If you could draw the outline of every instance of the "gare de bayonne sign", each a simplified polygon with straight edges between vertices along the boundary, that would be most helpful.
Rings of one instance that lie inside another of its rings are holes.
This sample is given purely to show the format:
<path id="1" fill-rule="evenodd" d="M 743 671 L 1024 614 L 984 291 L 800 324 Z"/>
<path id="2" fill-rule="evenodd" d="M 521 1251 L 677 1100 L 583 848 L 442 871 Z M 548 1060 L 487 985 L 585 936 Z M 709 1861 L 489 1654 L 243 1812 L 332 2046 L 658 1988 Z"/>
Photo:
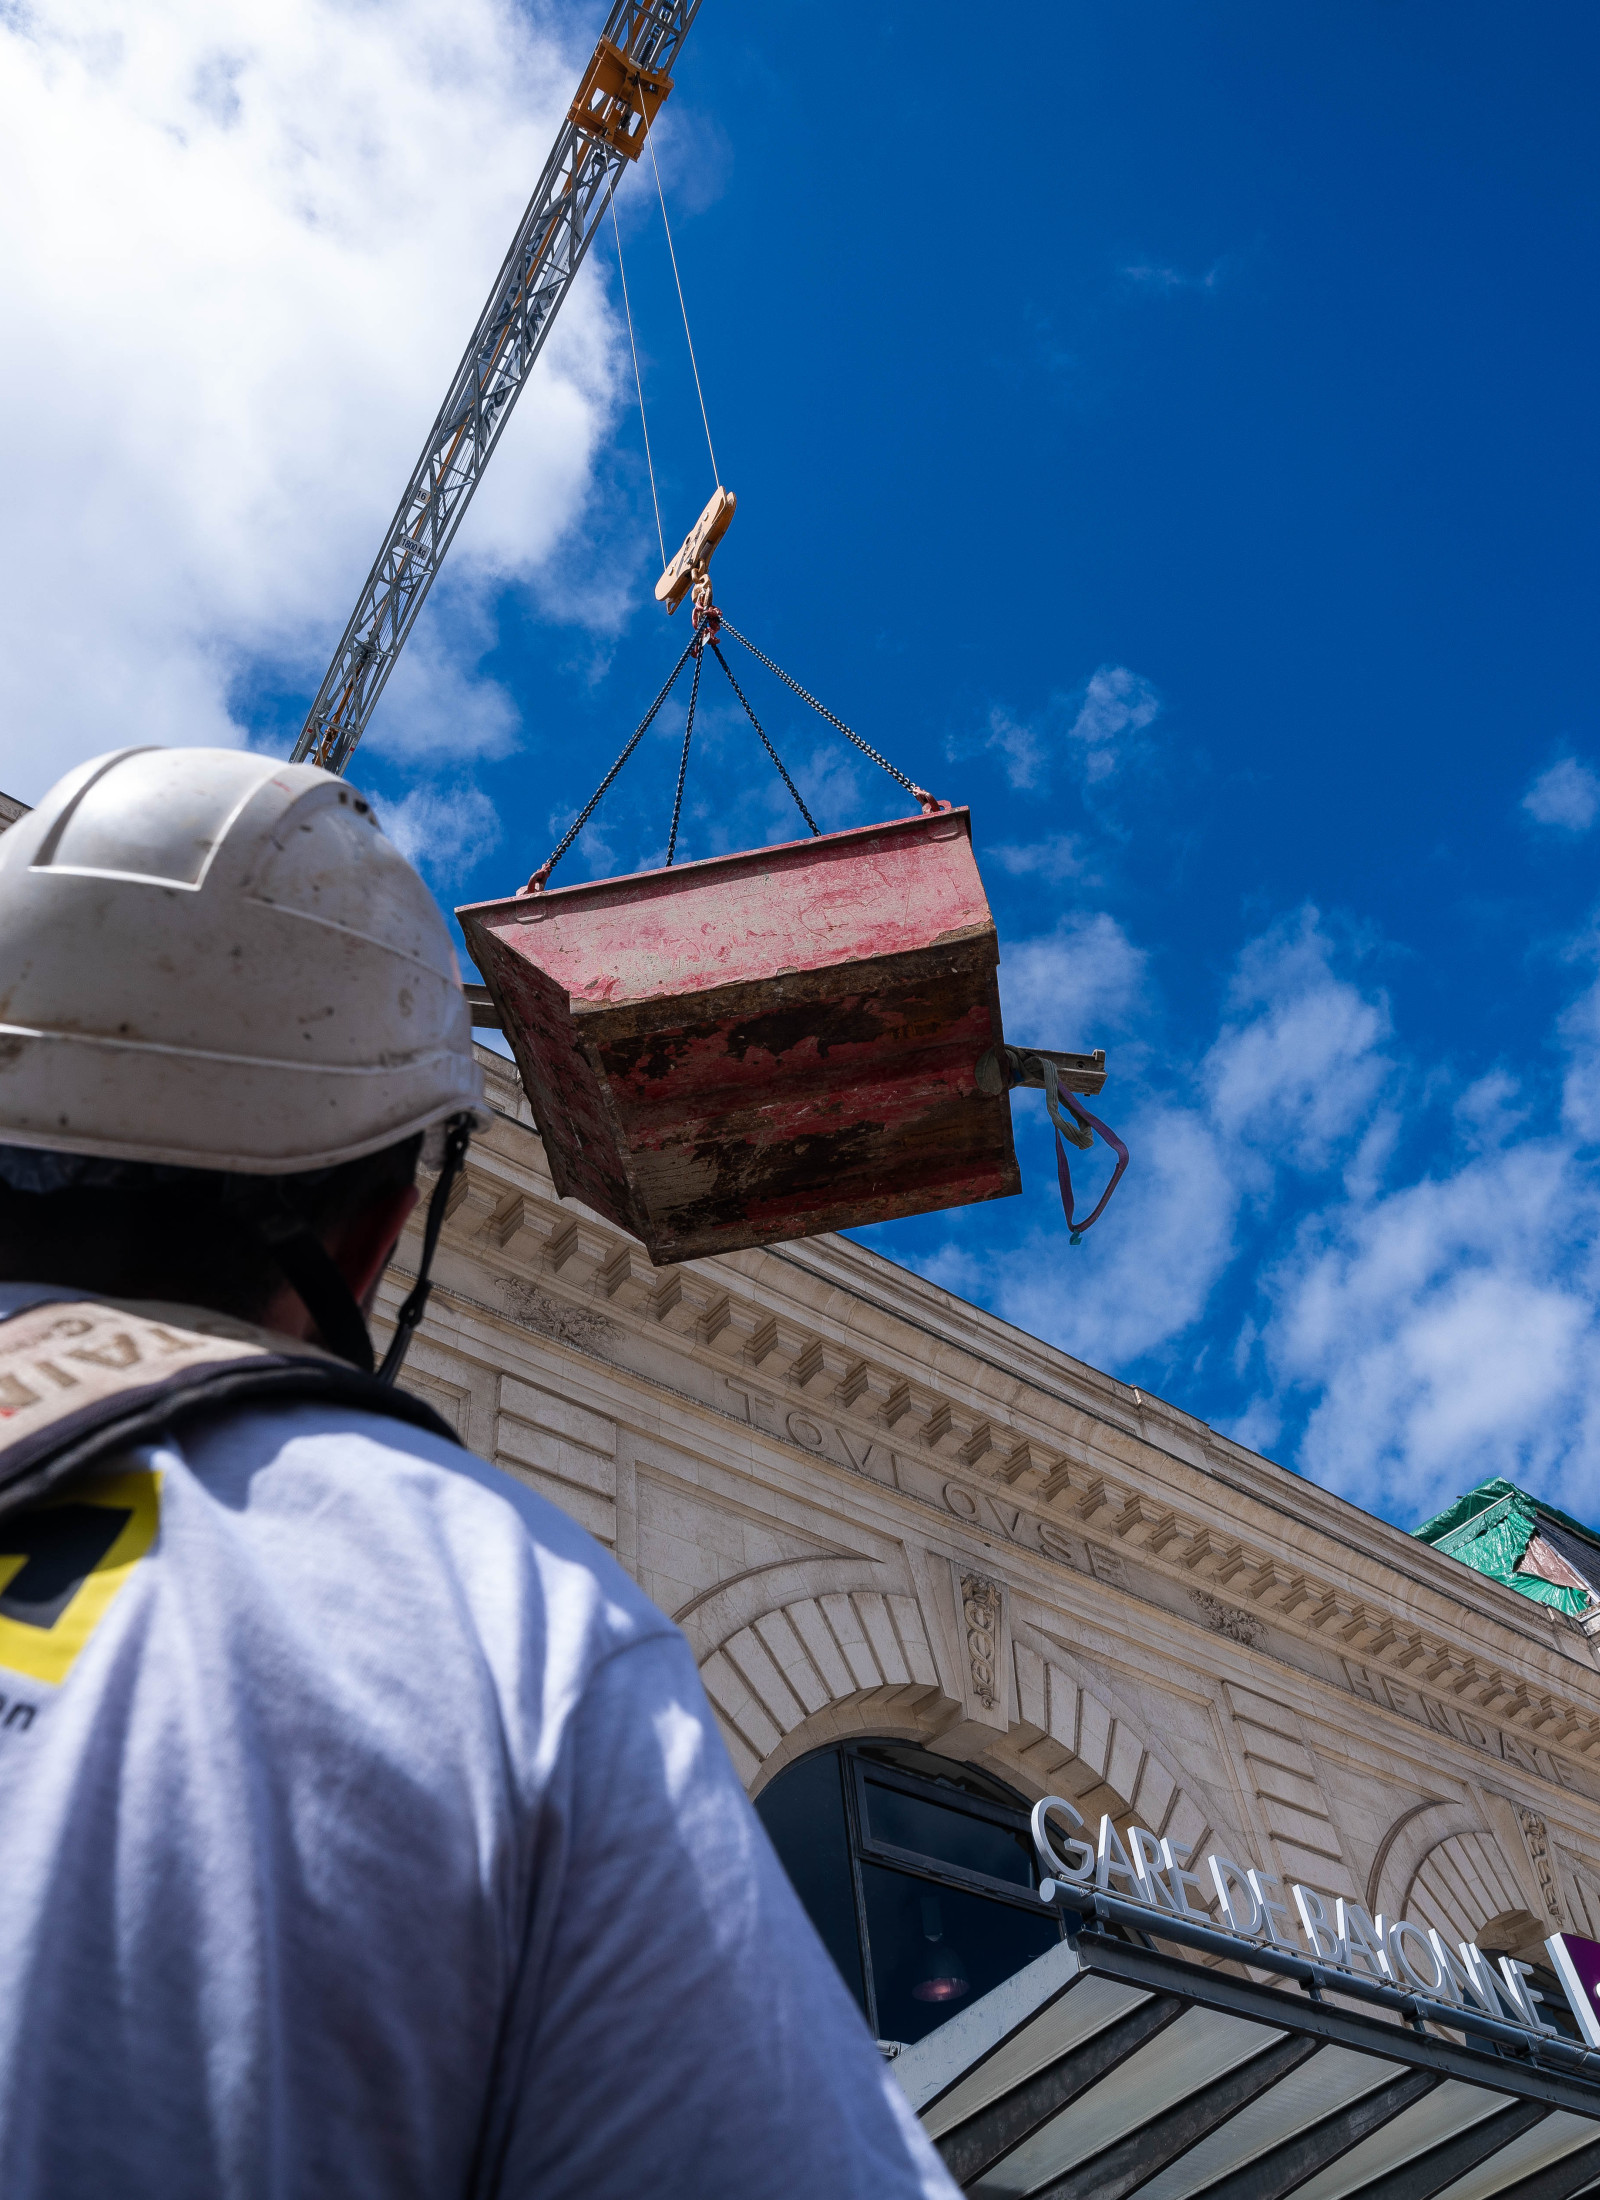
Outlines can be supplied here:
<path id="1" fill-rule="evenodd" d="M 1492 1962 L 1470 1939 L 1449 1945 L 1438 1930 L 1368 1912 L 1363 1905 L 1336 1897 L 1331 1912 L 1322 1894 L 1217 1853 L 1205 1856 L 1203 1872 L 1190 1869 L 1191 1850 L 1138 1826 L 1130 1826 L 1125 1844 L 1110 1816 L 1101 1817 L 1096 1843 L 1060 1833 L 1049 1823 L 1053 1815 L 1086 1832 L 1085 1820 L 1067 1799 L 1047 1796 L 1032 1808 L 1032 1835 L 1043 1875 L 1038 1895 L 1048 1904 L 1087 1891 L 1131 1902 L 1158 1914 L 1150 1929 L 1159 1937 L 1161 1914 L 1222 1935 L 1244 1948 L 1266 1946 L 1440 2005 L 1438 2021 L 1447 2023 L 1450 2008 L 1468 2010 L 1538 2036 L 1557 2030 L 1539 2013 L 1542 1996 L 1531 1984 L 1532 1966 L 1507 1955 Z M 1600 2049 L 1600 1942 L 1559 1933 L 1544 1943 L 1586 2045 Z M 1298 1940 L 1287 1928 L 1298 1923 Z"/>

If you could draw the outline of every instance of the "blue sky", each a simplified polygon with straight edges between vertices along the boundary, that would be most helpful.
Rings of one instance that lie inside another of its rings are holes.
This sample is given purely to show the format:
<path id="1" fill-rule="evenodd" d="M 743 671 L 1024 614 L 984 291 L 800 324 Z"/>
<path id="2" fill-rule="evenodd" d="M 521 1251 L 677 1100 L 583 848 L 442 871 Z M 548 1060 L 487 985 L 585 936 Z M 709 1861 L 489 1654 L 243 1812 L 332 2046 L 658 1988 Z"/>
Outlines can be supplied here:
<path id="1" fill-rule="evenodd" d="M 732 618 L 911 774 L 972 808 L 1013 1037 L 1109 1051 L 1104 1107 L 1134 1158 L 1105 1222 L 1068 1251 L 1041 1106 L 1018 1104 L 1023 1197 L 868 1233 L 877 1248 L 1406 1524 L 1488 1473 L 1513 1474 L 1585 1517 L 1600 1515 L 1600 1050 L 1594 352 L 1598 23 L 1583 6 L 1073 4 L 1039 15 L 705 0 L 660 129 L 662 162 L 719 464 L 741 504 L 715 573 Z M 55 136 L 9 156 L 43 205 L 62 141 L 102 144 L 144 218 L 139 294 L 109 336 L 115 420 L 63 404 L 61 436 L 86 488 L 74 533 L 56 523 L 61 443 L 19 492 L 120 650 L 118 681 L 63 675 L 31 610 L 12 681 L 8 783 L 36 795 L 62 761 L 129 737 L 286 739 L 338 632 L 601 17 L 416 0 L 367 16 L 295 0 L 278 22 L 166 0 L 166 46 L 105 61 L 94 0 L 62 0 L 76 75 L 51 53 Z M 609 237 L 597 250 L 356 765 L 448 903 L 508 891 L 541 859 L 627 734 L 685 637 L 652 604 L 656 541 Z M 632 176 L 621 215 L 669 545 L 698 513 L 712 479 L 649 177 Z M 783 801 L 728 701 L 709 712 L 686 813 L 691 855 L 784 835 Z M 827 825 L 897 813 L 896 791 L 755 671 L 748 691 Z M 660 857 L 682 724 L 667 714 L 561 875 L 601 875 Z M 8 272 L 40 339 L 69 354 L 83 288 L 12 239 Z M 0 108 L 45 86 L 43 32 L 0 32 Z M 234 217 L 196 242 L 195 175 Z M 173 438 L 201 454 L 171 489 Z M 82 226 L 55 253 L 82 274 Z"/>

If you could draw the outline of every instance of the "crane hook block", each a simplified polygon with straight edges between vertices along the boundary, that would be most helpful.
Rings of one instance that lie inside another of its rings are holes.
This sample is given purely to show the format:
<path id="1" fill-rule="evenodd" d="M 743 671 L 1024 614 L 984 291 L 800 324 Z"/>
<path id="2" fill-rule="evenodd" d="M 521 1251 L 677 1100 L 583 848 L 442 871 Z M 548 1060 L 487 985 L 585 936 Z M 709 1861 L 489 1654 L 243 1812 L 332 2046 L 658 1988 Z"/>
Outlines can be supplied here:
<path id="1" fill-rule="evenodd" d="M 731 522 L 736 506 L 736 496 L 719 485 L 678 551 L 669 563 L 655 586 L 655 596 L 672 614 L 689 591 L 696 577 L 696 567 L 704 568 Z"/>
<path id="2" fill-rule="evenodd" d="M 630 160 L 637 160 L 658 109 L 672 90 L 672 80 L 663 74 L 641 67 L 609 39 L 601 38 L 569 111 L 569 121 L 583 133 L 600 139 Z"/>

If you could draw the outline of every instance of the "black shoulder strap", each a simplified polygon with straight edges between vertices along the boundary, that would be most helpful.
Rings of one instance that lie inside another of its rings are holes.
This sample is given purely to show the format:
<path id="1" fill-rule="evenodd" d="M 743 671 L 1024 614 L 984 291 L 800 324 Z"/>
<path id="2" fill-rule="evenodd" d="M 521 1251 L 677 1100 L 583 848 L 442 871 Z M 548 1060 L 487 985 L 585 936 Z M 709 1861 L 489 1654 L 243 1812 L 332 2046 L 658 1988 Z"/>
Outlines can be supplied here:
<path id="1" fill-rule="evenodd" d="M 123 1388 L 0 1450 L 0 1521 L 50 1496 L 124 1449 L 156 1440 L 196 1414 L 243 1407 L 307 1402 L 356 1409 L 403 1421 L 458 1444 L 456 1432 L 424 1401 L 343 1363 L 328 1359 L 257 1353 L 246 1358 L 175 1370 L 155 1382 Z"/>

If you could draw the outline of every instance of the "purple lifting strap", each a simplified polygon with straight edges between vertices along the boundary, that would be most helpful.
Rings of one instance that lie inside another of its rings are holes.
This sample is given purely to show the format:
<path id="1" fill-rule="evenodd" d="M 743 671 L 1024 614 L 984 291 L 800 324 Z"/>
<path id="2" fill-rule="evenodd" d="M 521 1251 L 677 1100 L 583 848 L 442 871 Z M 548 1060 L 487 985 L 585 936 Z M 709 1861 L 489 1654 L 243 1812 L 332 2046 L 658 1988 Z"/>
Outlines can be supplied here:
<path id="1" fill-rule="evenodd" d="M 1076 1245 L 1084 1232 L 1100 1217 L 1128 1164 L 1128 1149 L 1119 1136 L 1102 1121 L 1084 1108 L 1076 1097 L 1062 1090 L 1059 1095 L 1076 1119 L 1099 1135 L 1117 1154 L 1117 1163 L 1110 1179 L 1091 1213 L 1081 1221 L 1074 1221 L 1074 1198 L 1067 1155 L 1059 1129 L 1055 1132 L 1058 1175 L 1063 1211 L 1071 1234 L 1070 1243 Z"/>
<path id="2" fill-rule="evenodd" d="M 1059 1085 L 1055 1064 L 1047 1054 L 1035 1056 L 1043 1081 L 1047 1107 L 1055 1129 L 1058 1176 L 1064 1215 L 1070 1232 L 1070 1243 L 1077 1246 L 1083 1233 L 1100 1217 L 1128 1163 L 1128 1149 L 1115 1132 L 1084 1108 L 1077 1098 Z M 1093 1211 L 1082 1222 L 1074 1219 L 1074 1198 L 1063 1134 L 1088 1151 L 1096 1132 L 1118 1155 L 1117 1166 Z M 1059 1106 L 1063 1100 L 1084 1132 L 1081 1137 L 1062 1118 Z"/>

